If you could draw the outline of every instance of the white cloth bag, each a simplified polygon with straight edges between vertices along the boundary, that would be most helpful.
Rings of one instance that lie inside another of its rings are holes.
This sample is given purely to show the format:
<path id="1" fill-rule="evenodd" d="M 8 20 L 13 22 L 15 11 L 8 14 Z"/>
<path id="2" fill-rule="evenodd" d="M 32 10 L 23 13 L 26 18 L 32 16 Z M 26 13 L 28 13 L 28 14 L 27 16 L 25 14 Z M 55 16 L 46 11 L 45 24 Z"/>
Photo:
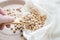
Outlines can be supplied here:
<path id="1" fill-rule="evenodd" d="M 29 0 L 26 0 L 26 5 L 25 6 L 27 8 L 26 10 L 28 10 L 28 7 L 32 5 L 34 7 L 33 5 L 35 5 L 39 11 L 41 11 L 41 12 L 43 14 L 43 13 L 46 13 L 47 15 L 46 25 L 44 27 L 32 32 L 30 30 L 24 30 L 24 33 L 23 34 L 24 34 L 25 38 L 27 38 L 27 40 L 52 40 L 51 36 L 52 37 L 53 30 L 55 26 L 55 15 L 54 16 L 51 14 L 46 10 L 39 6 L 38 4 L 34 4 L 31 0 L 29 1 Z M 32 4 L 33 3 L 33 5 Z"/>

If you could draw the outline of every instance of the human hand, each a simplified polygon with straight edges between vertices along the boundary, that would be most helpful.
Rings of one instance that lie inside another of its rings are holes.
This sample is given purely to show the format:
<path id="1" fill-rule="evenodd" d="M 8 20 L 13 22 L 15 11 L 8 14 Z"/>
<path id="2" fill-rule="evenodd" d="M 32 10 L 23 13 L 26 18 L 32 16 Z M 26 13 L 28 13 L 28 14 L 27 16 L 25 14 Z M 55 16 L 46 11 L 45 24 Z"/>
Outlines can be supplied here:
<path id="1" fill-rule="evenodd" d="M 4 27 L 4 24 L 9 22 L 13 22 L 14 20 L 14 18 L 6 15 L 6 12 L 4 11 L 0 8 L 0 29 L 1 31 Z M 6 27 L 9 28 L 10 28 L 10 24 L 7 24 Z"/>

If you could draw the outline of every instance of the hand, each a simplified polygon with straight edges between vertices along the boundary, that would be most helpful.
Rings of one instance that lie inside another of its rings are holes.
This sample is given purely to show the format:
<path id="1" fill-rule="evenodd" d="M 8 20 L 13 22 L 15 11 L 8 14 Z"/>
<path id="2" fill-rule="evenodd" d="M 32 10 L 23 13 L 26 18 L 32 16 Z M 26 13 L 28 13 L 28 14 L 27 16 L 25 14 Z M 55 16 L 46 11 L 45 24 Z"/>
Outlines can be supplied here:
<path id="1" fill-rule="evenodd" d="M 6 23 L 14 21 L 14 18 L 6 15 L 6 11 L 5 13 L 0 7 L 0 29 L 1 31 L 4 27 L 4 23 Z M 8 24 L 5 26 L 8 28 L 10 28 L 10 25 Z"/>

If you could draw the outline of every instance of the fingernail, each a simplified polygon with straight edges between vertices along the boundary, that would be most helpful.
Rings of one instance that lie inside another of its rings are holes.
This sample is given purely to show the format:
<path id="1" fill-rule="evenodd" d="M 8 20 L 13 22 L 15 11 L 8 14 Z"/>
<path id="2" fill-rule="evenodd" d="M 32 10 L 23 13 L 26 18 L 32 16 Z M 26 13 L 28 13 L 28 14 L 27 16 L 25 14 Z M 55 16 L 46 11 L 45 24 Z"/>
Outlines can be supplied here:
<path id="1" fill-rule="evenodd" d="M 9 20 L 14 21 L 15 18 L 14 17 L 10 17 Z"/>

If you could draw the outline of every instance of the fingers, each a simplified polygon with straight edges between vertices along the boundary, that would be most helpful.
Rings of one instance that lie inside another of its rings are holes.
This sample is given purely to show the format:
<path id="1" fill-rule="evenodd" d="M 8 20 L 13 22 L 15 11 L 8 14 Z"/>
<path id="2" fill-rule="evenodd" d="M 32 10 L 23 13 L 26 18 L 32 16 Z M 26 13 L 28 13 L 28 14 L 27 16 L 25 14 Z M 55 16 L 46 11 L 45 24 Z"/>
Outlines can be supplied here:
<path id="1" fill-rule="evenodd" d="M 14 17 L 6 16 L 0 15 L 0 24 L 3 23 L 13 22 L 14 21 Z"/>
<path id="2" fill-rule="evenodd" d="M 3 30 L 4 29 L 4 25 L 5 24 L 0 24 L 0 30 Z M 5 25 L 7 28 L 10 28 L 10 24 L 6 24 L 8 25 Z"/>
<path id="3" fill-rule="evenodd" d="M 0 24 L 0 30 L 3 30 L 4 26 L 4 24 Z"/>
<path id="4" fill-rule="evenodd" d="M 3 8 L 0 8 L 0 14 L 5 15 L 6 15 L 6 12 L 1 9 Z"/>
<path id="5" fill-rule="evenodd" d="M 6 16 L 0 15 L 0 30 L 3 30 L 4 26 L 4 22 L 5 23 L 13 22 L 14 21 L 14 17 L 8 16 Z M 9 28 L 10 28 L 10 24 L 7 24 L 6 27 Z M 3 23 L 3 24 L 2 25 L 2 23 Z"/>
<path id="6" fill-rule="evenodd" d="M 6 16 L 6 12 L 1 9 L 3 8 L 0 8 L 0 22 L 1 26 L 0 24 L 0 30 L 3 30 L 4 26 L 5 25 L 1 23 L 4 23 L 13 22 L 14 21 L 14 17 Z M 10 28 L 10 24 L 7 24 L 6 27 L 9 28 Z"/>

